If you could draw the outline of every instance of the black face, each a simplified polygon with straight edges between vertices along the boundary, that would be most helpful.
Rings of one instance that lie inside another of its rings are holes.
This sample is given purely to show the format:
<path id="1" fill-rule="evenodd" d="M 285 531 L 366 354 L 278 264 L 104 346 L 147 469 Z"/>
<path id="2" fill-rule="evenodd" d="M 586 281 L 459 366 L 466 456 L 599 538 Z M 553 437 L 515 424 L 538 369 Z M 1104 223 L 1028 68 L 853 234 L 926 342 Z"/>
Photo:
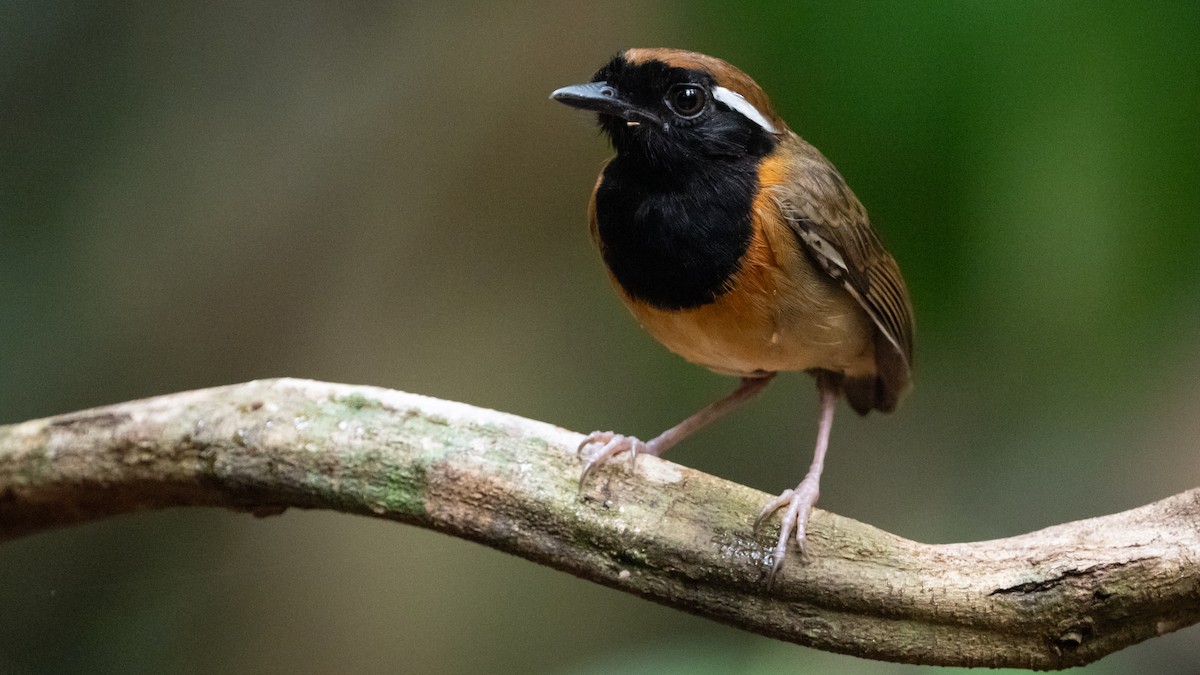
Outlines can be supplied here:
<path id="1" fill-rule="evenodd" d="M 565 88 L 555 93 L 555 98 L 569 105 L 597 111 L 601 128 L 610 138 L 619 154 L 638 158 L 656 166 L 678 169 L 680 164 L 763 156 L 774 146 L 774 138 L 759 125 L 715 98 L 712 91 L 717 84 L 707 72 L 672 67 L 658 60 L 633 64 L 618 55 L 593 76 L 591 85 Z"/>
<path id="2" fill-rule="evenodd" d="M 770 151 L 774 143 L 772 137 L 759 125 L 715 99 L 711 92 L 716 83 L 708 73 L 671 67 L 659 61 L 631 64 L 619 55 L 596 73 L 592 80 L 605 82 L 616 90 L 617 96 L 631 104 L 646 117 L 658 123 L 640 122 L 632 127 L 621 117 L 603 113 L 599 115 L 600 126 L 610 137 L 618 152 L 643 154 L 652 163 L 672 164 L 749 156 L 760 157 Z"/>

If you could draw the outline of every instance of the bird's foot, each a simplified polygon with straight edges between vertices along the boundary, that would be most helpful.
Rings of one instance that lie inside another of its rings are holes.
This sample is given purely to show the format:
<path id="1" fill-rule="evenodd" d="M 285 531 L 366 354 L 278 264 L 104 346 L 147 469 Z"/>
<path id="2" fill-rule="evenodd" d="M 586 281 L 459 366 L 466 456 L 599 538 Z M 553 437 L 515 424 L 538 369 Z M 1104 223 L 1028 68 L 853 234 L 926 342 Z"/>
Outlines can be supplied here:
<path id="1" fill-rule="evenodd" d="M 806 527 L 813 507 L 819 496 L 819 478 L 815 476 L 808 476 L 794 489 L 788 489 L 764 506 L 754 524 L 755 531 L 777 510 L 786 507 L 781 520 L 780 532 L 777 543 L 772 554 L 772 566 L 768 579 L 768 586 L 772 585 L 777 574 L 781 567 L 786 555 L 789 538 L 794 534 L 800 552 L 803 556 L 806 533 Z"/>
<path id="2" fill-rule="evenodd" d="M 636 463 L 637 456 L 642 453 L 654 455 L 659 454 L 653 444 L 648 444 L 635 437 L 618 434 L 610 431 L 594 431 L 584 438 L 577 450 L 577 454 L 581 457 L 587 456 L 587 463 L 580 477 L 579 482 L 581 490 L 588 476 L 596 467 L 609 461 L 618 454 L 629 451 L 631 465 Z M 590 456 L 586 455 L 585 450 L 593 446 L 599 446 Z"/>

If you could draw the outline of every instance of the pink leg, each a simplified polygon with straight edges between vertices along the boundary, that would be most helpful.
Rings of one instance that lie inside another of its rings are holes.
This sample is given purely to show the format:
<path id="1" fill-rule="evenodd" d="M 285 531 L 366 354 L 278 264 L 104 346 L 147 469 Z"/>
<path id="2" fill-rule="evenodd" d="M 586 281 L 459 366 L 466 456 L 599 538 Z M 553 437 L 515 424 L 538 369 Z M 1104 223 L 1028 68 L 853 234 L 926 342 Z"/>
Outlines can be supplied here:
<path id="1" fill-rule="evenodd" d="M 602 447 L 590 458 L 580 477 L 580 487 L 595 467 L 606 462 L 619 453 L 626 451 L 631 452 L 631 461 L 635 461 L 638 454 L 643 453 L 658 456 L 688 436 L 715 421 L 762 391 L 776 374 L 770 373 L 757 377 L 744 377 L 738 387 L 728 395 L 714 402 L 647 442 L 643 442 L 635 437 L 600 431 L 592 432 L 579 444 L 578 453 L 582 455 L 586 447 L 598 444 Z"/>
<path id="2" fill-rule="evenodd" d="M 803 550 L 807 523 L 813 507 L 819 496 L 819 482 L 829 441 L 833 418 L 839 391 L 836 385 L 818 376 L 818 384 L 821 401 L 821 409 L 817 440 L 812 463 L 804 478 L 795 489 L 785 490 L 781 495 L 767 503 L 760 513 L 754 525 L 755 530 L 778 509 L 787 507 L 782 518 L 779 538 L 772 555 L 773 563 L 768 583 L 773 583 L 775 576 L 781 567 L 787 551 L 788 540 L 793 532 L 802 554 Z"/>

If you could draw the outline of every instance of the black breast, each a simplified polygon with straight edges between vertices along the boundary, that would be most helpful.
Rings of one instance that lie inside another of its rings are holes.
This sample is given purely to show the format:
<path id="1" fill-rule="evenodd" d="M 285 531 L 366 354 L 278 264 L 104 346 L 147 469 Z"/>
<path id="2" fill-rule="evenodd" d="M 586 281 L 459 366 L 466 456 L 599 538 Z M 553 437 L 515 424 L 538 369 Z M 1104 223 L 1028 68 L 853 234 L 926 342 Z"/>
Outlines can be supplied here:
<path id="1" fill-rule="evenodd" d="M 632 297 L 664 310 L 692 309 L 712 302 L 727 290 L 730 278 L 739 270 L 741 260 L 751 240 L 751 211 L 757 180 L 752 165 L 732 172 L 728 165 L 710 173 L 691 172 L 681 175 L 646 170 L 618 156 L 607 166 L 596 195 L 597 224 L 603 259 L 619 284 Z"/>

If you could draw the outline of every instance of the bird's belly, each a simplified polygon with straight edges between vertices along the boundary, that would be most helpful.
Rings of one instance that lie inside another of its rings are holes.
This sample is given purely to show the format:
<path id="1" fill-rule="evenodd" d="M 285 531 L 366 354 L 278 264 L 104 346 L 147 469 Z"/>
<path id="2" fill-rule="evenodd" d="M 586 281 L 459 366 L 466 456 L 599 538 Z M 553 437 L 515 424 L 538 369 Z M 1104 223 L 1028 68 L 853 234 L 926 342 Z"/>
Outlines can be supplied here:
<path id="1" fill-rule="evenodd" d="M 673 352 L 690 361 L 722 373 L 744 376 L 762 372 L 795 371 L 817 368 L 863 377 L 874 372 L 874 351 L 869 320 L 861 308 L 842 290 L 824 282 L 797 284 L 750 278 L 742 275 L 734 287 L 708 304 L 692 309 L 664 310 L 641 303 L 626 302 L 636 319 L 649 333 Z M 800 296 L 798 286 L 807 289 L 808 293 Z"/>

